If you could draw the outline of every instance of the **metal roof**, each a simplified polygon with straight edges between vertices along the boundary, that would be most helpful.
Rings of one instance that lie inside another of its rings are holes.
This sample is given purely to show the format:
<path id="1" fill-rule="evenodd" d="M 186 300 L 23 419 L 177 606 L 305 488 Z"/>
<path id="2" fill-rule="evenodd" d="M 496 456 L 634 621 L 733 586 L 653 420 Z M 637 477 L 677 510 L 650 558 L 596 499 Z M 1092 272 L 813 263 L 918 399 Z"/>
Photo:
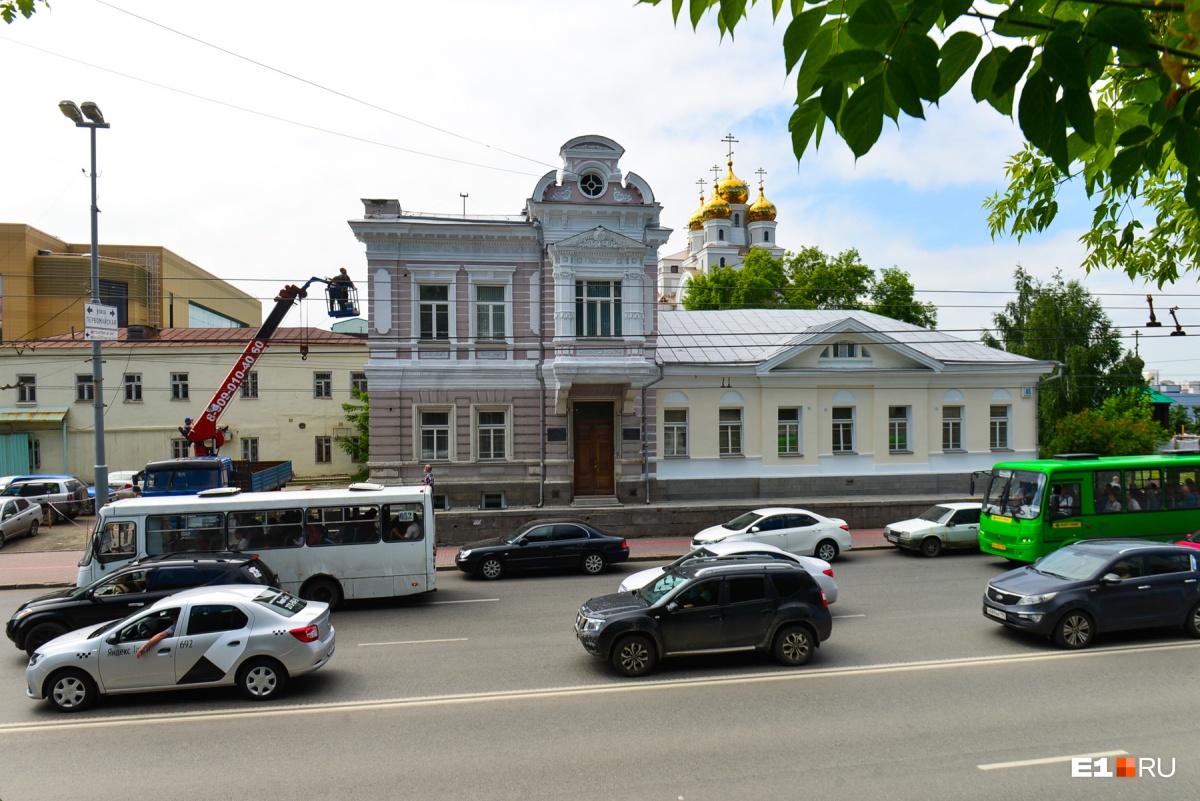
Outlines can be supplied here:
<path id="1" fill-rule="evenodd" d="M 903 346 L 943 363 L 974 363 L 1034 366 L 1038 361 L 956 337 L 946 333 L 902 322 L 866 311 L 847 310 L 748 309 L 720 311 L 660 311 L 658 315 L 659 337 L 658 354 L 663 364 L 756 363 L 766 361 L 792 348 L 815 342 L 831 341 L 840 329 L 868 334 L 884 345 L 891 343 Z"/>
<path id="2" fill-rule="evenodd" d="M 244 346 L 253 339 L 258 328 L 170 328 L 154 329 L 147 327 L 145 338 L 129 339 L 129 328 L 119 328 L 117 340 L 103 342 L 104 347 L 139 347 Z M 271 346 L 304 344 L 326 346 L 331 345 L 366 348 L 367 340 L 366 335 L 356 335 L 311 327 L 280 327 L 271 338 Z M 91 348 L 92 340 L 84 340 L 82 330 L 73 333 L 6 344 L 10 347 L 30 348 L 34 350 L 51 349 Z"/>
<path id="3" fill-rule="evenodd" d="M 68 410 L 68 407 L 48 407 L 43 406 L 35 408 L 15 407 L 0 407 L 0 424 L 29 423 L 58 424 L 62 422 Z"/>

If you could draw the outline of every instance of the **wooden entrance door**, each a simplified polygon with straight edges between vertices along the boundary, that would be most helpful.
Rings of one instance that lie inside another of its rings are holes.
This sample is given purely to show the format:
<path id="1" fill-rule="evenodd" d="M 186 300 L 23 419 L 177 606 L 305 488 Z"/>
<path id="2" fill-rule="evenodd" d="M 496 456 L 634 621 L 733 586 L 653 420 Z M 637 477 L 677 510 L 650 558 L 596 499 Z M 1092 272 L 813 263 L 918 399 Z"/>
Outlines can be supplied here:
<path id="1" fill-rule="evenodd" d="M 614 406 L 612 402 L 581 402 L 574 405 L 573 427 L 574 443 L 574 495 L 615 495 L 614 456 Z"/>

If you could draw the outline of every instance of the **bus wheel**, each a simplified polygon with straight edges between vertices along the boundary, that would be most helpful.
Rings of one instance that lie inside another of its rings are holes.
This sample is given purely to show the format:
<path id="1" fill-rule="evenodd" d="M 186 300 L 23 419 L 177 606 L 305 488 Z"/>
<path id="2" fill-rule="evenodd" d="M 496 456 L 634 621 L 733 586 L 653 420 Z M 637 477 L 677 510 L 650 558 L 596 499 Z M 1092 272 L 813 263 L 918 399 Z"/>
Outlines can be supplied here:
<path id="1" fill-rule="evenodd" d="M 340 606 L 342 599 L 342 592 L 337 582 L 328 578 L 314 578 L 305 584 L 300 593 L 302 599 L 327 603 L 332 610 Z"/>
<path id="2" fill-rule="evenodd" d="M 943 549 L 942 542 L 936 536 L 930 536 L 925 538 L 921 541 L 920 550 L 923 555 L 927 557 L 936 557 L 940 555 Z"/>
<path id="3" fill-rule="evenodd" d="M 1092 619 L 1086 613 L 1079 611 L 1071 611 L 1064 615 L 1057 624 L 1054 631 L 1054 640 L 1061 647 L 1071 649 L 1082 649 L 1091 644 L 1094 636 L 1094 625 Z"/>
<path id="4" fill-rule="evenodd" d="M 1200 638 L 1200 602 L 1192 607 L 1187 616 L 1184 626 L 1185 633 L 1194 638 Z"/>

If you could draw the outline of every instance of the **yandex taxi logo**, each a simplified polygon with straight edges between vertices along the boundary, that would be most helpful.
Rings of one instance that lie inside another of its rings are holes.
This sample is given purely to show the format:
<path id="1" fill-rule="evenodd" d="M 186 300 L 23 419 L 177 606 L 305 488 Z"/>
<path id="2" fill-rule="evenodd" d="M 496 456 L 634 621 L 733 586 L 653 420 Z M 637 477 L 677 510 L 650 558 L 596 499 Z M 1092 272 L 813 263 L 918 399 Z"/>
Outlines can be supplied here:
<path id="1" fill-rule="evenodd" d="M 1170 758 L 1169 768 L 1163 758 L 1141 757 L 1103 757 L 1097 758 L 1077 757 L 1071 759 L 1071 778 L 1172 778 L 1176 771 L 1175 758 Z"/>

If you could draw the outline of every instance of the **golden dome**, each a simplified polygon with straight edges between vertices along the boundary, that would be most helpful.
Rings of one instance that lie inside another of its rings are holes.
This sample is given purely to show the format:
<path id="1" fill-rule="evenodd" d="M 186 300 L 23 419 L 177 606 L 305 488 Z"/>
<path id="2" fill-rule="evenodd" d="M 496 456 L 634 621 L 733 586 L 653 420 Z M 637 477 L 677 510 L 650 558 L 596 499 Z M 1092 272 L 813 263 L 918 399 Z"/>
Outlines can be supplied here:
<path id="1" fill-rule="evenodd" d="M 702 220 L 707 221 L 713 219 L 729 219 L 732 214 L 732 209 L 730 204 L 719 195 L 718 190 L 714 188 L 713 197 L 703 207 L 701 212 Z"/>
<path id="2" fill-rule="evenodd" d="M 732 160 L 727 161 L 728 173 L 726 178 L 718 183 L 717 188 L 718 193 L 723 199 L 732 204 L 745 204 L 749 195 L 749 187 L 745 182 L 735 176 L 732 170 Z"/>
<path id="3" fill-rule="evenodd" d="M 689 230 L 698 230 L 702 228 L 704 219 L 703 214 L 705 203 L 703 191 L 701 191 L 699 199 L 700 205 L 696 211 L 689 220 L 687 226 Z"/>
<path id="4" fill-rule="evenodd" d="M 775 205 L 768 201 L 764 196 L 762 187 L 760 185 L 759 190 L 759 197 L 749 208 L 747 214 L 748 222 L 775 221 L 777 212 Z"/>

